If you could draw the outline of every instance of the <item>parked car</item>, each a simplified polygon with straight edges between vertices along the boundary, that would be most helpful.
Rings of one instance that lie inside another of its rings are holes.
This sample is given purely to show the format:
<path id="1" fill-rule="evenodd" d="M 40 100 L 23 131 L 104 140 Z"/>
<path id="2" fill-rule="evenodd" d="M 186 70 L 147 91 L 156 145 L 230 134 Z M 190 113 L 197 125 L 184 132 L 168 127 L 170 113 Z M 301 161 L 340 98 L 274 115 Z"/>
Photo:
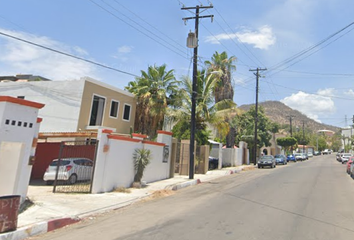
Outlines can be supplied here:
<path id="1" fill-rule="evenodd" d="M 354 179 L 354 160 L 350 165 L 349 173 L 352 178 Z"/>
<path id="2" fill-rule="evenodd" d="M 290 154 L 287 156 L 287 161 L 289 162 L 290 161 L 294 161 L 294 162 L 298 161 L 296 160 L 294 155 Z"/>
<path id="3" fill-rule="evenodd" d="M 89 159 L 85 158 L 64 158 L 60 159 L 60 163 L 57 180 L 64 181 L 68 181 L 69 184 L 73 184 L 79 181 L 91 180 L 92 176 L 93 166 L 93 161 Z M 55 180 L 57 170 L 59 163 L 58 159 L 54 159 L 47 168 L 43 178 L 47 185 L 53 184 Z"/>
<path id="4" fill-rule="evenodd" d="M 340 162 L 342 162 L 343 165 L 345 163 L 348 162 L 349 158 L 353 155 L 350 153 L 343 153 L 341 157 Z"/>
<path id="5" fill-rule="evenodd" d="M 327 149 L 326 149 L 322 151 L 322 154 L 325 155 L 330 154 L 329 150 Z"/>
<path id="6" fill-rule="evenodd" d="M 310 158 L 314 156 L 312 152 L 308 152 L 307 155 L 308 158 Z"/>
<path id="7" fill-rule="evenodd" d="M 277 155 L 275 155 L 274 158 L 275 158 L 276 164 L 281 164 L 286 165 L 287 163 L 287 157 L 286 159 L 285 155 L 279 154 Z"/>
<path id="8" fill-rule="evenodd" d="M 317 156 L 321 155 L 321 152 L 319 151 L 314 151 L 314 154 L 312 155 Z"/>
<path id="9" fill-rule="evenodd" d="M 265 166 L 269 166 L 270 168 L 274 168 L 276 167 L 276 163 L 275 158 L 271 155 L 264 155 L 266 156 L 261 156 L 259 160 L 258 161 L 258 168 L 264 168 Z"/>
<path id="10" fill-rule="evenodd" d="M 303 161 L 304 160 L 303 157 L 302 153 L 296 153 L 294 154 L 296 161 Z"/>
<path id="11" fill-rule="evenodd" d="M 350 167 L 351 169 L 351 165 L 354 161 L 354 157 L 352 157 L 354 156 L 350 157 L 347 163 L 347 166 L 346 171 L 349 175 L 351 171 Z"/>
<path id="12" fill-rule="evenodd" d="M 308 160 L 308 154 L 306 153 L 301 153 L 302 159 L 303 160 Z"/>

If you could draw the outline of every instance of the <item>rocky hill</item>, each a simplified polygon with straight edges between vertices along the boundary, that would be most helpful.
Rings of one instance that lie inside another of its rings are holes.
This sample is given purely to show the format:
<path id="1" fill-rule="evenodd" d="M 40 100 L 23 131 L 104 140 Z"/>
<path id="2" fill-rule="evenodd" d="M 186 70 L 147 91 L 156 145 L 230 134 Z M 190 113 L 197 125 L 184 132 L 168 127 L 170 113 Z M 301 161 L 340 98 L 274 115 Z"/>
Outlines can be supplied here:
<path id="1" fill-rule="evenodd" d="M 311 129 L 313 131 L 321 130 L 325 129 L 335 131 L 333 132 L 338 132 L 341 128 L 333 126 L 319 123 L 309 118 L 305 115 L 298 111 L 293 109 L 278 101 L 265 101 L 267 102 L 262 102 L 257 105 L 264 107 L 265 112 L 266 116 L 272 121 L 278 123 L 282 125 L 285 124 L 289 125 L 290 124 L 289 120 L 289 116 L 293 116 L 292 125 L 294 130 L 298 126 L 302 129 L 302 122 L 305 121 L 305 128 Z M 238 108 L 248 111 L 253 104 L 248 105 L 243 105 Z"/>

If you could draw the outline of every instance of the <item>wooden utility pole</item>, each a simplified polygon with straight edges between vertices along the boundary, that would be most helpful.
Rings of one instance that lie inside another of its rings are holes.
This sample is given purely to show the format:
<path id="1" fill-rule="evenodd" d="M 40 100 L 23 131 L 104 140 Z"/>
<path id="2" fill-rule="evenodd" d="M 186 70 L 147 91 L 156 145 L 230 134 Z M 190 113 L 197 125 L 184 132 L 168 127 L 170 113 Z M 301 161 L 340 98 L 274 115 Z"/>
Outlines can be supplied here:
<path id="1" fill-rule="evenodd" d="M 268 69 L 264 68 L 266 69 L 256 68 L 258 69 L 251 69 L 248 71 L 256 71 L 256 73 L 254 73 L 256 76 L 256 95 L 255 112 L 255 122 L 254 139 L 254 160 L 253 162 L 255 166 L 257 163 L 257 131 L 258 125 L 257 127 L 258 119 L 258 101 L 259 83 L 259 78 L 260 76 L 259 71 L 264 71 Z"/>
<path id="2" fill-rule="evenodd" d="M 190 134 L 191 132 L 190 139 L 190 152 L 189 173 L 189 179 L 193 179 L 194 177 L 194 160 L 195 152 L 194 154 L 195 138 L 195 132 L 196 124 L 195 120 L 197 89 L 197 67 L 198 47 L 197 45 L 194 49 L 193 62 L 193 74 L 192 91 L 191 102 L 192 100 L 191 113 L 191 125 Z M 202 9 L 213 8 L 213 6 L 201 6 L 197 5 L 196 7 L 184 7 L 180 9 L 185 10 L 189 10 L 194 9 L 196 10 L 195 17 L 192 17 L 182 18 L 185 22 L 188 20 L 195 19 L 195 35 L 198 43 L 198 37 L 199 19 L 202 18 L 211 18 L 215 17 L 213 15 L 199 16 L 199 10 Z"/>

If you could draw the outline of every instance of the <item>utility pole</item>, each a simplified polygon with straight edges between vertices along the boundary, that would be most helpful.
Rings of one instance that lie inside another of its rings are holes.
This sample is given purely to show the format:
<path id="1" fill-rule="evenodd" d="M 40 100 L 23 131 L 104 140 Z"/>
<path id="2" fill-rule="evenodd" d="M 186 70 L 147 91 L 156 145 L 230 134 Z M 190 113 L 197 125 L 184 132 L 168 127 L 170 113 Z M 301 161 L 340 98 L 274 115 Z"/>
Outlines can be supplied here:
<path id="1" fill-rule="evenodd" d="M 289 118 L 290 124 L 290 132 L 291 138 L 293 136 L 292 133 L 292 118 L 296 116 L 290 115 L 289 116 L 285 116 Z M 291 154 L 293 154 L 293 146 L 291 146 Z"/>
<path id="2" fill-rule="evenodd" d="M 195 119 L 197 90 L 197 74 L 198 40 L 199 18 L 212 18 L 215 16 L 211 15 L 201 16 L 199 15 L 199 11 L 200 9 L 204 9 L 213 8 L 213 6 L 201 6 L 197 5 L 196 7 L 184 7 L 180 9 L 183 10 L 190 10 L 194 9 L 196 10 L 195 17 L 192 17 L 182 18 L 185 22 L 188 20 L 195 19 L 195 35 L 197 43 L 195 47 L 193 47 L 194 49 L 193 62 L 193 73 L 192 92 L 191 101 L 192 99 L 191 115 L 190 146 L 189 179 L 193 179 L 194 177 L 194 158 L 195 154 L 194 150 L 195 146 L 195 133 L 196 123 Z"/>
<path id="3" fill-rule="evenodd" d="M 302 143 L 303 147 L 303 153 L 305 153 L 305 144 L 304 146 L 305 142 L 305 137 L 304 128 L 305 122 L 303 119 L 302 123 L 303 121 L 303 145 Z"/>
<path id="4" fill-rule="evenodd" d="M 248 70 L 253 72 L 255 71 L 257 72 L 253 74 L 256 75 L 256 95 L 255 112 L 255 122 L 254 139 L 254 165 L 258 164 L 257 163 L 257 131 L 258 125 L 257 127 L 258 119 L 258 101 L 259 83 L 259 79 L 260 75 L 259 72 L 261 71 L 265 71 L 268 69 L 264 68 L 266 69 L 256 68 L 258 69 L 252 69 Z"/>

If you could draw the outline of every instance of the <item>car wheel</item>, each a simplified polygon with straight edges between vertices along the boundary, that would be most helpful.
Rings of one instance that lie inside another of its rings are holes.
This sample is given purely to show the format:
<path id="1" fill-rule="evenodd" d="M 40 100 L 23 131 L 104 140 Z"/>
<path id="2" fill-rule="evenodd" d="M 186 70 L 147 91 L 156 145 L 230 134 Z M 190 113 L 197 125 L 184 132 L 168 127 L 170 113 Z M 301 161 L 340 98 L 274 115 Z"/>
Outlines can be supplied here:
<path id="1" fill-rule="evenodd" d="M 51 185 L 55 182 L 53 181 L 46 181 L 46 183 L 45 181 L 46 185 Z"/>
<path id="2" fill-rule="evenodd" d="M 76 174 L 72 174 L 69 179 L 69 181 L 68 179 L 69 184 L 75 184 L 77 180 L 77 175 Z"/>
<path id="3" fill-rule="evenodd" d="M 261 166 L 258 166 L 258 168 L 261 168 Z"/>
<path id="4" fill-rule="evenodd" d="M 274 168 L 276 168 L 276 164 L 275 163 Z"/>

